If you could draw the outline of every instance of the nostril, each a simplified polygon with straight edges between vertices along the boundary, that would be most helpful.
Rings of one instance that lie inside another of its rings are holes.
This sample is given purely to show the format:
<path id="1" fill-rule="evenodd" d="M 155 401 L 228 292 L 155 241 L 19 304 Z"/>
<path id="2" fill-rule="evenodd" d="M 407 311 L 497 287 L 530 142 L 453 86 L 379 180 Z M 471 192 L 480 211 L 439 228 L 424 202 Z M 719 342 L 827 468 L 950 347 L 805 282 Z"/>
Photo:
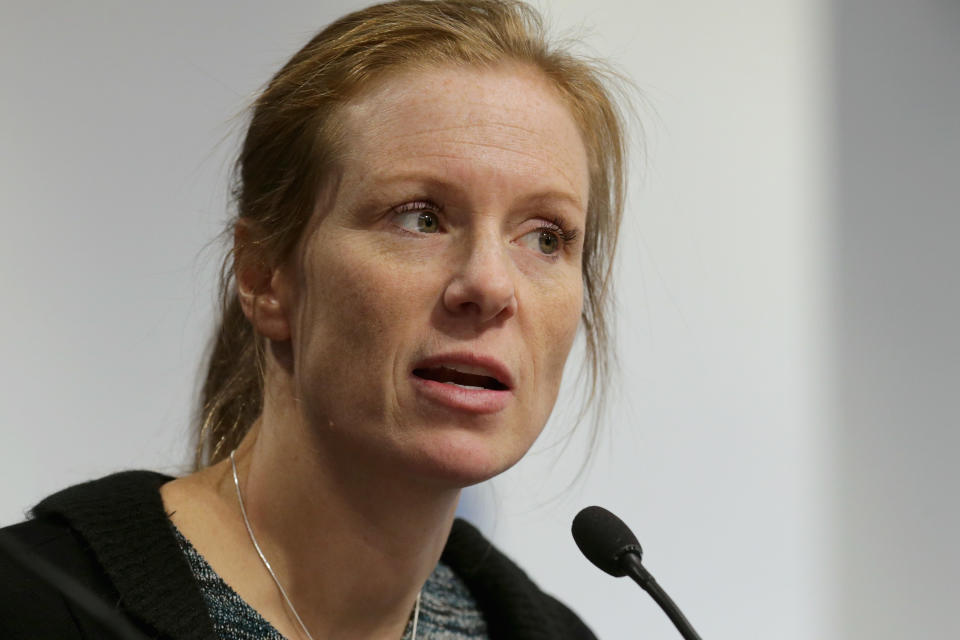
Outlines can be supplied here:
<path id="1" fill-rule="evenodd" d="M 443 302 L 446 310 L 459 315 L 475 315 L 482 321 L 493 319 L 506 312 L 512 313 L 516 308 L 516 299 L 513 281 L 509 278 L 499 278 L 490 273 L 486 278 L 480 276 L 475 278 L 459 277 L 453 279 L 447 286 L 443 294 Z"/>

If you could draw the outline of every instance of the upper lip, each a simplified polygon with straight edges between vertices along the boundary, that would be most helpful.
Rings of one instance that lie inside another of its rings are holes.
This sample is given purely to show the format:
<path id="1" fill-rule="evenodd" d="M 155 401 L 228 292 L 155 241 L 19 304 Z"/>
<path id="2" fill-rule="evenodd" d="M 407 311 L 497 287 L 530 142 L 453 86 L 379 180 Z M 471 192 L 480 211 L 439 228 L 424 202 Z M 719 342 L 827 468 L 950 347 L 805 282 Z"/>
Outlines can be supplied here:
<path id="1" fill-rule="evenodd" d="M 440 367 L 445 367 L 469 373 L 493 377 L 509 389 L 514 389 L 514 379 L 508 367 L 495 357 L 480 354 L 460 352 L 434 355 L 417 362 L 413 369 L 426 369 Z"/>

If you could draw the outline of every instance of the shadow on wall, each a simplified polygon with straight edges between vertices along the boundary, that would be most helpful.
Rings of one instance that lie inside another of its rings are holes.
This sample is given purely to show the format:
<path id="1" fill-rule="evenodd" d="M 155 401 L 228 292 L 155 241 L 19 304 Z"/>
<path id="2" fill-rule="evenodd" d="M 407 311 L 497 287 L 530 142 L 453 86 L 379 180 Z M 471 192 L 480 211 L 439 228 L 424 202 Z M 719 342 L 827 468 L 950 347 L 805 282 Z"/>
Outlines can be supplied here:
<path id="1" fill-rule="evenodd" d="M 953 0 L 842 0 L 835 3 L 834 64 L 838 141 L 836 265 L 837 272 L 838 404 L 841 427 L 838 464 L 842 479 L 838 509 L 842 600 L 838 606 L 843 638 L 960 637 L 960 622 L 954 613 L 960 558 L 955 542 L 960 536 L 960 512 L 956 507 L 960 474 L 954 457 L 960 449 L 960 416 L 955 399 L 960 388 L 960 343 L 955 334 L 960 322 L 960 253 L 956 247 L 960 234 L 960 3 Z M 904 594 L 904 585 L 923 585 L 921 593 Z"/>

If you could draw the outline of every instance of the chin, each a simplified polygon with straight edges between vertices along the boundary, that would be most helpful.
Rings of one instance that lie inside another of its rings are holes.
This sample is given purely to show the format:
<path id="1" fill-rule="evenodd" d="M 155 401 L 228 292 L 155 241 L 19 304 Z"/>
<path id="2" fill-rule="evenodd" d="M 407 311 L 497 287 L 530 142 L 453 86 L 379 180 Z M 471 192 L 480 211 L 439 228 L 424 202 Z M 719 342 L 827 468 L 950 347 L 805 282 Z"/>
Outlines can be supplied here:
<path id="1" fill-rule="evenodd" d="M 510 468 L 519 461 L 532 443 L 505 447 L 503 443 L 492 443 L 481 434 L 461 432 L 433 438 L 430 444 L 416 462 L 416 472 L 429 477 L 453 488 L 463 488 L 489 480 Z"/>

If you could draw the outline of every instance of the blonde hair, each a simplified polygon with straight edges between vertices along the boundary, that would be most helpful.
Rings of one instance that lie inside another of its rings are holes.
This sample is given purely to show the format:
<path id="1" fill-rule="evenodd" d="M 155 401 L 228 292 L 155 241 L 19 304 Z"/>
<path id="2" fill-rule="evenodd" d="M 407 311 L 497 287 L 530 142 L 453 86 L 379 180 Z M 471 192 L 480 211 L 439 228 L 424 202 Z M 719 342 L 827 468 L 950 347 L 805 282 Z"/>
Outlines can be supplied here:
<path id="1" fill-rule="evenodd" d="M 599 400 L 610 366 L 608 314 L 611 270 L 624 201 L 625 142 L 621 116 L 611 92 L 611 74 L 601 65 L 548 43 L 541 16 L 527 4 L 514 0 L 399 0 L 372 6 L 344 16 L 318 33 L 275 75 L 253 105 L 246 137 L 235 166 L 233 190 L 237 211 L 229 232 L 240 218 L 249 220 L 260 233 L 244 246 L 236 245 L 223 261 L 220 285 L 221 318 L 211 348 L 199 409 L 195 463 L 198 468 L 224 459 L 238 444 L 262 411 L 262 344 L 240 307 L 233 278 L 235 262 L 252 253 L 268 264 L 277 264 L 288 256 L 302 234 L 338 154 L 337 109 L 380 74 L 399 67 L 459 64 L 487 67 L 512 61 L 533 66 L 545 75 L 558 90 L 579 127 L 588 151 L 590 190 L 582 260 L 584 299 L 582 318 L 587 354 L 587 402 Z"/>

